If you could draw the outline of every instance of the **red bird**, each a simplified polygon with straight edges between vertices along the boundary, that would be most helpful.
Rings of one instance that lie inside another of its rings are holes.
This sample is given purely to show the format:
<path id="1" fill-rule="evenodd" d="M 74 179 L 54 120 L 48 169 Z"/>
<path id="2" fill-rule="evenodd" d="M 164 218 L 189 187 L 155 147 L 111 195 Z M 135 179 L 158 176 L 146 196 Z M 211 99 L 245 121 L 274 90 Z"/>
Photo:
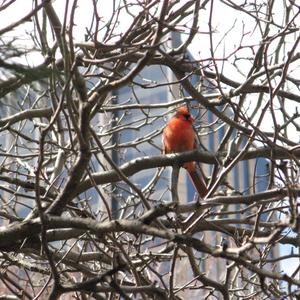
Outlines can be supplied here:
<path id="1" fill-rule="evenodd" d="M 187 106 L 183 106 L 178 108 L 174 116 L 170 120 L 166 126 L 163 131 L 163 140 L 164 152 L 165 154 L 172 153 L 182 152 L 194 150 L 196 147 L 196 134 L 194 130 L 193 125 L 194 120 L 188 110 Z M 200 196 L 204 198 L 208 191 L 203 179 L 202 179 L 197 171 L 195 162 L 187 162 L 182 166 L 187 170 L 192 181 Z"/>

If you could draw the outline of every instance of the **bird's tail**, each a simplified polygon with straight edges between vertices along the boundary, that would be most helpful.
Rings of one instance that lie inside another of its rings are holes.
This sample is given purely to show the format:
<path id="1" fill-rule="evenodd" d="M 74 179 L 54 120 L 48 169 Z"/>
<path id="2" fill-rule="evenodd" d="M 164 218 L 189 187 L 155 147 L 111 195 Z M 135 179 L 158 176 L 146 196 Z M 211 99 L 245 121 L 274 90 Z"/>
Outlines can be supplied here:
<path id="1" fill-rule="evenodd" d="M 201 198 L 205 197 L 208 191 L 207 187 L 201 174 L 197 170 L 195 166 L 195 164 L 191 165 L 185 166 L 193 183 L 193 184 L 196 189 Z"/>

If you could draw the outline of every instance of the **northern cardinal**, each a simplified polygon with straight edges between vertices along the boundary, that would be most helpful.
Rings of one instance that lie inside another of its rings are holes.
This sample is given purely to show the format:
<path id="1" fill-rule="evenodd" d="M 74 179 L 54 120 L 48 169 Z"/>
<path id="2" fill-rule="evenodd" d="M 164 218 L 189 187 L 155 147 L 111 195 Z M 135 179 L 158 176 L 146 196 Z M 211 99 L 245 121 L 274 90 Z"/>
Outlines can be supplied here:
<path id="1" fill-rule="evenodd" d="M 164 152 L 165 154 L 172 153 L 182 152 L 194 150 L 196 147 L 196 134 L 194 130 L 193 125 L 194 120 L 188 110 L 187 106 L 180 106 L 177 110 L 174 116 L 170 120 L 166 126 L 163 131 L 163 140 Z M 205 197 L 208 191 L 203 179 L 202 179 L 197 171 L 195 162 L 187 162 L 182 166 L 187 170 L 190 177 L 196 189 L 201 197 Z"/>

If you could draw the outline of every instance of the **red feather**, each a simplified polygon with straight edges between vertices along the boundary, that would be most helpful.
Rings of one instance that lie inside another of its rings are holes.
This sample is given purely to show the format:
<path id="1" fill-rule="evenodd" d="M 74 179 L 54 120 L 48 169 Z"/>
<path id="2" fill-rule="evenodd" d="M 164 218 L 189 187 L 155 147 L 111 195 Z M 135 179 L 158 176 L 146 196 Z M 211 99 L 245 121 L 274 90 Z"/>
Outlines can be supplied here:
<path id="1" fill-rule="evenodd" d="M 164 154 L 181 152 L 190 151 L 196 148 L 196 134 L 194 130 L 193 125 L 194 120 L 190 114 L 186 106 L 181 106 L 183 107 L 178 108 L 174 116 L 170 120 L 166 126 L 163 131 L 163 138 Z M 182 166 L 187 170 L 192 181 L 196 189 L 201 197 L 205 197 L 208 191 L 205 183 L 203 178 L 197 171 L 195 162 L 188 162 Z"/>

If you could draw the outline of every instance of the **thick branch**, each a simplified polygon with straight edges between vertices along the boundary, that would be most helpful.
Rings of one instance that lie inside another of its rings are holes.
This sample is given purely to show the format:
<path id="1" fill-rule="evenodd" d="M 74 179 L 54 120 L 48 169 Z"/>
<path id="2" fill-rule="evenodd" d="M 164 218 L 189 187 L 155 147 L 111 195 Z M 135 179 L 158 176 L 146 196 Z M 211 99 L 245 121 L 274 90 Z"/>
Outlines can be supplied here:
<path id="1" fill-rule="evenodd" d="M 131 176 L 143 170 L 161 167 L 171 166 L 175 163 L 183 164 L 184 162 L 193 161 L 197 161 L 209 164 L 217 164 L 218 160 L 214 154 L 204 151 L 194 150 L 196 151 L 187 152 L 179 154 L 172 154 L 160 156 L 145 157 L 137 158 L 119 167 L 126 176 Z M 260 149 L 251 150 L 244 154 L 243 160 L 254 159 L 260 157 L 264 158 L 283 159 L 290 159 L 289 151 L 282 148 L 275 149 L 263 148 L 258 148 Z M 93 174 L 93 181 L 99 184 L 105 184 L 120 181 L 120 179 L 115 171 L 111 170 Z M 79 194 L 92 187 L 92 182 L 90 179 L 86 179 L 78 186 L 77 193 Z M 300 149 L 295 149 L 292 153 L 296 158 L 300 157 Z M 223 155 L 219 153 L 219 160 L 221 161 Z"/>

